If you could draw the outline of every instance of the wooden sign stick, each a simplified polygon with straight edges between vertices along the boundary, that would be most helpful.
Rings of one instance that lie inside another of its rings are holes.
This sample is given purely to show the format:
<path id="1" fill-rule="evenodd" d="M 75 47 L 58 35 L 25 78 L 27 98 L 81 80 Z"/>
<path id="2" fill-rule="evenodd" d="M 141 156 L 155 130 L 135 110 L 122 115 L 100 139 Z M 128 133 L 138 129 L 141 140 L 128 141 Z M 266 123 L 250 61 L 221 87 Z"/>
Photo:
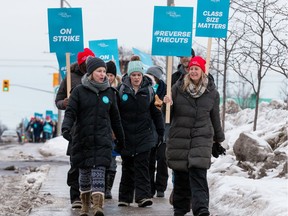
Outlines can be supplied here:
<path id="1" fill-rule="evenodd" d="M 71 88 L 71 78 L 70 63 L 70 53 L 66 53 L 66 73 L 67 81 L 66 79 L 67 83 L 67 96 L 69 99 Z"/>

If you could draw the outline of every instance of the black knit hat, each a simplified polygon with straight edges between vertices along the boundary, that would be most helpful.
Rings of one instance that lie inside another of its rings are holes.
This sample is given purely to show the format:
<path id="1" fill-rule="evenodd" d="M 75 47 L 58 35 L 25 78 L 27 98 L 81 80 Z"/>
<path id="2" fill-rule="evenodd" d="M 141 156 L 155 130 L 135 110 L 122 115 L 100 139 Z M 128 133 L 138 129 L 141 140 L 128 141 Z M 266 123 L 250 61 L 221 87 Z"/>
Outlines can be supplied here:
<path id="1" fill-rule="evenodd" d="M 106 63 L 107 67 L 107 69 L 106 73 L 110 73 L 114 75 L 115 77 L 117 72 L 117 71 L 115 63 L 112 61 L 110 61 Z"/>
<path id="2" fill-rule="evenodd" d="M 103 67 L 107 68 L 106 65 L 106 63 L 101 59 L 97 57 L 89 57 L 86 62 L 87 74 L 88 76 L 92 74 L 93 71 L 100 67 Z"/>

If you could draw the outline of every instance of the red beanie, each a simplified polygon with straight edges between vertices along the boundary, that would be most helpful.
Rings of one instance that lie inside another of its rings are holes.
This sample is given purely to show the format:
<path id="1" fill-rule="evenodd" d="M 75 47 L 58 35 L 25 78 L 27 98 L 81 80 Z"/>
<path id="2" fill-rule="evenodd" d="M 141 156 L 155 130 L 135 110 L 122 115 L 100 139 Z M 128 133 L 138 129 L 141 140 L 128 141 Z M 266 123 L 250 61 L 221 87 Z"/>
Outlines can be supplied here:
<path id="1" fill-rule="evenodd" d="M 84 48 L 84 51 L 83 52 L 79 52 L 77 56 L 77 61 L 79 66 L 80 65 L 84 62 L 85 62 L 88 56 L 92 56 L 95 57 L 95 54 L 88 48 Z"/>
<path id="2" fill-rule="evenodd" d="M 196 65 L 194 66 L 199 66 L 205 74 L 206 69 L 205 68 L 206 61 L 201 57 L 200 56 L 196 56 L 192 58 L 191 59 L 188 66 L 190 69 L 190 67 Z"/>

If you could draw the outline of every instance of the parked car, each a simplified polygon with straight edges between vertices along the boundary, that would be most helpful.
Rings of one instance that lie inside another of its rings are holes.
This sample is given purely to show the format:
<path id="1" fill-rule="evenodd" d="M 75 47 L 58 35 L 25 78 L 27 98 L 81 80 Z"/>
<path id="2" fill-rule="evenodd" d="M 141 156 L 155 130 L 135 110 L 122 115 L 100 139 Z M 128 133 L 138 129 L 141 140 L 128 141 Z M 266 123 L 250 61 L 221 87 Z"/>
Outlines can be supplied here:
<path id="1" fill-rule="evenodd" d="M 16 130 L 5 130 L 2 134 L 0 138 L 1 138 L 1 142 L 6 143 L 17 143 L 19 142 L 19 138 L 18 134 Z"/>

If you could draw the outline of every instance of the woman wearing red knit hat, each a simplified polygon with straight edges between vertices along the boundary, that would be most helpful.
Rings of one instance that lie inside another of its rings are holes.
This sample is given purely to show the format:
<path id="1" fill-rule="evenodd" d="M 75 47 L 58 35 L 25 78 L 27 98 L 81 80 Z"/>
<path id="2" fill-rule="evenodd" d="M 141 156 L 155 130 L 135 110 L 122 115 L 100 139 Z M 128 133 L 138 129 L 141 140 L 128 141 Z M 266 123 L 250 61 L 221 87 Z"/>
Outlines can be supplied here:
<path id="1" fill-rule="evenodd" d="M 181 77 L 172 88 L 172 99 L 165 95 L 164 103 L 171 103 L 171 127 L 169 131 L 166 154 L 169 168 L 173 169 L 174 175 L 174 191 L 173 198 L 174 216 L 184 216 L 190 209 L 192 204 L 193 215 L 198 216 L 209 216 L 209 190 L 207 180 L 207 171 L 210 167 L 213 142 L 219 143 L 224 141 L 225 136 L 221 126 L 219 108 L 220 97 L 212 78 L 205 73 L 205 66 L 206 62 L 201 56 L 194 56 L 189 63 L 189 73 Z"/>

